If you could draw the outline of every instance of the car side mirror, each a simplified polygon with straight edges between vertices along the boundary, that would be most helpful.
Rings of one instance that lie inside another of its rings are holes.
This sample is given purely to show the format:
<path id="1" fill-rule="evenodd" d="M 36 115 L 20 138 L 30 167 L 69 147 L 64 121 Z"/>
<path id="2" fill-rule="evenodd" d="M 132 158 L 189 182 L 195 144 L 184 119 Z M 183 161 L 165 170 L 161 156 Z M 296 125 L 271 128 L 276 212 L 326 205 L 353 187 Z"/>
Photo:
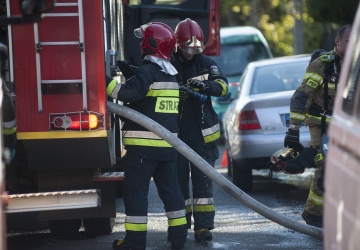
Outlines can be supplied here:
<path id="1" fill-rule="evenodd" d="M 227 104 L 231 102 L 232 100 L 231 94 L 232 93 L 228 92 L 227 93 L 225 96 L 217 97 L 217 102 L 220 104 Z"/>
<path id="2" fill-rule="evenodd" d="M 21 15 L 11 16 L 0 16 L 0 25 L 10 25 L 19 24 L 32 23 L 40 21 L 42 17 L 42 14 L 50 11 L 54 8 L 55 4 L 55 0 L 20 0 L 17 2 L 13 1 L 16 13 L 21 13 Z"/>

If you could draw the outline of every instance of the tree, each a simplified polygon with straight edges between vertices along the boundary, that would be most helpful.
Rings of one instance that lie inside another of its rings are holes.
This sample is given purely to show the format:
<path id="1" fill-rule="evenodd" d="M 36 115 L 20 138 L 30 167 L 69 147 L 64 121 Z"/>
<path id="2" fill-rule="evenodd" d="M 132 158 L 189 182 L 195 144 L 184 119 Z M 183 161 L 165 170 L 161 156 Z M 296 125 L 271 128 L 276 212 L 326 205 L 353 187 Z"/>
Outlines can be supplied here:
<path id="1" fill-rule="evenodd" d="M 334 44 L 335 31 L 342 25 L 353 21 L 357 7 L 359 1 L 351 0 L 255 0 L 221 0 L 221 4 L 222 14 L 221 18 L 222 26 L 241 26 L 248 25 L 256 27 L 263 33 L 269 44 L 274 56 L 290 55 L 302 51 L 305 53 L 311 53 L 314 49 L 323 48 L 329 50 L 333 48 Z M 298 11 L 295 4 L 296 2 L 300 3 L 302 7 L 302 11 Z M 296 44 L 303 47 L 295 51 L 294 45 L 295 40 Z M 297 36 L 296 40 L 293 39 L 295 31 Z M 299 25 L 302 21 L 300 29 L 295 24 Z"/>

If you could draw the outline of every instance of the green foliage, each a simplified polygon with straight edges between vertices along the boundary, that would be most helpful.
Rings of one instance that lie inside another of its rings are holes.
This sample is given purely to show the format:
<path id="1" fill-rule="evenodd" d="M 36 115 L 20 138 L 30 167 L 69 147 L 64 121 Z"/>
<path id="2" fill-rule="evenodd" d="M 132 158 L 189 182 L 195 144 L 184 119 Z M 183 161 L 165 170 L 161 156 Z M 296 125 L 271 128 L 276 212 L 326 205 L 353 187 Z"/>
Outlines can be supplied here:
<path id="1" fill-rule="evenodd" d="M 313 17 L 315 21 L 320 22 L 336 23 L 342 25 L 347 24 L 353 22 L 358 5 L 360 1 L 352 0 L 306 0 L 308 6 L 309 14 Z"/>
<path id="2" fill-rule="evenodd" d="M 221 23 L 223 27 L 228 26 L 243 26 L 247 25 L 256 27 L 263 33 L 269 44 L 274 56 L 281 56 L 294 54 L 294 37 L 295 19 L 302 20 L 303 28 L 303 39 L 304 53 L 310 53 L 315 49 L 322 48 L 331 49 L 333 40 L 332 36 L 334 31 L 344 24 L 353 22 L 358 3 L 356 0 L 268 0 L 221 0 Z M 302 12 L 294 7 L 296 2 L 302 3 Z"/>

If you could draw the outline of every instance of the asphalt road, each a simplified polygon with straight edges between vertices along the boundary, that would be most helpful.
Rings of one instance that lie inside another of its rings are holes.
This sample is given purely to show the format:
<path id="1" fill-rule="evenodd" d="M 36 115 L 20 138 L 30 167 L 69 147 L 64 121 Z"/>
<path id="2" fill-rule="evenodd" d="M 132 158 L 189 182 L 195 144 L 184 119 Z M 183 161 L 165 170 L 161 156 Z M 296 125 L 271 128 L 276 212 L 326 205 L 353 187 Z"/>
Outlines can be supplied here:
<path id="1" fill-rule="evenodd" d="M 194 241 L 193 233 L 190 229 L 185 249 L 297 249 L 323 249 L 322 240 L 293 231 L 267 219 L 248 208 L 215 184 L 214 189 L 214 197 L 216 209 L 214 236 L 213 241 L 203 246 Z M 124 237 L 124 208 L 122 198 L 117 198 L 117 216 L 115 226 L 112 234 L 98 236 L 94 238 L 89 238 L 84 231 L 80 230 L 79 234 L 71 237 L 61 238 L 50 235 L 46 225 L 32 221 L 32 218 L 18 216 L 9 219 L 9 233 L 7 238 L 8 244 L 8 250 L 29 249 L 36 249 L 67 250 L 111 249 L 112 240 Z M 249 195 L 274 211 L 303 224 L 301 214 L 308 192 L 308 188 L 313 171 L 306 171 L 303 175 L 290 176 L 277 172 L 272 179 L 268 179 L 268 171 L 254 171 L 254 190 Z M 155 184 L 151 183 L 149 198 L 149 214 L 147 245 L 147 250 L 164 249 L 170 249 L 170 244 L 166 239 L 167 222 L 162 203 L 157 194 Z M 219 166 L 221 162 L 221 157 L 217 163 L 218 172 L 227 177 L 226 169 Z M 223 149 L 220 145 L 221 153 Z"/>

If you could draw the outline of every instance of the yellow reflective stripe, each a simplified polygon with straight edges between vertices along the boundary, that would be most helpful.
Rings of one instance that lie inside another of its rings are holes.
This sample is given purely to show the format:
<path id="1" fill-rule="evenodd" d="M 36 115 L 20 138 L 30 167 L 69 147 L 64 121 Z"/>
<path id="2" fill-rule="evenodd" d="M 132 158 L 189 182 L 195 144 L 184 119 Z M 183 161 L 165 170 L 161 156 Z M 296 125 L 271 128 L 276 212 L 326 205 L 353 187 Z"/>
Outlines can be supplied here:
<path id="1" fill-rule="evenodd" d="M 186 206 L 185 209 L 187 214 L 192 212 L 192 206 L 190 205 Z"/>
<path id="2" fill-rule="evenodd" d="M 214 81 L 220 84 L 222 88 L 222 91 L 221 96 L 225 96 L 228 91 L 228 85 L 224 80 L 220 79 L 218 79 L 214 80 Z"/>
<path id="3" fill-rule="evenodd" d="M 220 138 L 220 130 L 215 133 L 211 135 L 204 137 L 204 142 L 207 143 L 214 141 Z"/>
<path id="4" fill-rule="evenodd" d="M 216 124 L 213 126 L 209 128 L 205 129 L 202 130 L 202 134 L 204 137 L 215 133 L 216 132 L 220 130 L 220 126 L 218 122 L 217 124 Z"/>
<path id="5" fill-rule="evenodd" d="M 17 128 L 15 127 L 11 128 L 3 128 L 3 134 L 6 135 L 11 135 L 16 133 Z"/>
<path id="6" fill-rule="evenodd" d="M 306 115 L 299 113 L 294 112 L 290 112 L 290 119 L 293 120 L 297 120 L 301 121 L 305 120 L 306 116 Z"/>
<path id="7" fill-rule="evenodd" d="M 323 116 L 314 116 L 307 114 L 307 117 L 310 119 L 315 119 L 319 121 L 321 121 L 322 117 Z M 325 120 L 327 124 L 328 123 L 331 121 L 331 117 L 329 117 L 327 116 Z"/>
<path id="8" fill-rule="evenodd" d="M 181 218 L 171 219 L 168 220 L 168 225 L 171 226 L 175 226 L 186 225 L 187 223 L 186 218 L 184 217 Z"/>
<path id="9" fill-rule="evenodd" d="M 323 197 L 316 195 L 310 188 L 310 190 L 309 194 L 308 199 L 314 203 L 315 205 L 322 206 L 323 204 Z"/>
<path id="10" fill-rule="evenodd" d="M 194 212 L 213 212 L 215 211 L 215 207 L 212 203 L 212 205 L 194 205 Z"/>
<path id="11" fill-rule="evenodd" d="M 5 122 L 4 120 L 3 123 L 3 127 L 6 128 L 11 128 L 16 126 L 16 119 L 13 119 L 15 120 Z"/>
<path id="12" fill-rule="evenodd" d="M 178 112 L 178 110 L 179 98 L 160 97 L 158 97 L 156 101 L 155 112 L 160 113 L 172 113 L 177 114 Z"/>
<path id="13" fill-rule="evenodd" d="M 133 231 L 142 232 L 146 232 L 147 230 L 147 224 L 134 224 L 125 222 L 125 230 Z"/>
<path id="14" fill-rule="evenodd" d="M 108 85 L 106 89 L 106 91 L 107 95 L 112 97 L 112 95 L 115 89 L 117 89 L 116 93 L 116 97 L 119 89 L 120 89 L 121 85 L 120 87 L 120 83 L 119 85 L 116 79 L 113 79 Z M 119 86 L 117 86 L 118 84 Z"/>
<path id="15" fill-rule="evenodd" d="M 324 78 L 320 75 L 315 73 L 306 73 L 304 77 L 304 79 L 311 79 L 319 83 L 322 83 L 323 79 Z"/>
<path id="16" fill-rule="evenodd" d="M 175 90 L 161 89 L 150 89 L 146 95 L 147 96 L 156 97 L 160 96 L 165 97 L 167 96 L 172 97 L 179 97 L 179 90 Z"/>
<path id="17" fill-rule="evenodd" d="M 155 82 L 150 85 L 150 90 L 157 89 L 179 89 L 179 86 L 177 82 Z"/>
<path id="18" fill-rule="evenodd" d="M 328 83 L 328 89 L 333 90 L 335 90 L 336 86 L 336 84 L 334 83 Z M 324 88 L 324 85 L 322 85 L 322 88 Z"/>
<path id="19" fill-rule="evenodd" d="M 216 124 L 210 128 L 204 129 L 202 130 L 202 134 L 204 138 L 205 143 L 208 143 L 217 140 L 219 137 L 220 139 L 220 125 L 218 124 Z"/>
<path id="20" fill-rule="evenodd" d="M 123 141 L 124 145 L 142 146 L 157 147 L 172 147 L 169 143 L 163 140 L 142 139 L 140 138 L 124 138 Z"/>

